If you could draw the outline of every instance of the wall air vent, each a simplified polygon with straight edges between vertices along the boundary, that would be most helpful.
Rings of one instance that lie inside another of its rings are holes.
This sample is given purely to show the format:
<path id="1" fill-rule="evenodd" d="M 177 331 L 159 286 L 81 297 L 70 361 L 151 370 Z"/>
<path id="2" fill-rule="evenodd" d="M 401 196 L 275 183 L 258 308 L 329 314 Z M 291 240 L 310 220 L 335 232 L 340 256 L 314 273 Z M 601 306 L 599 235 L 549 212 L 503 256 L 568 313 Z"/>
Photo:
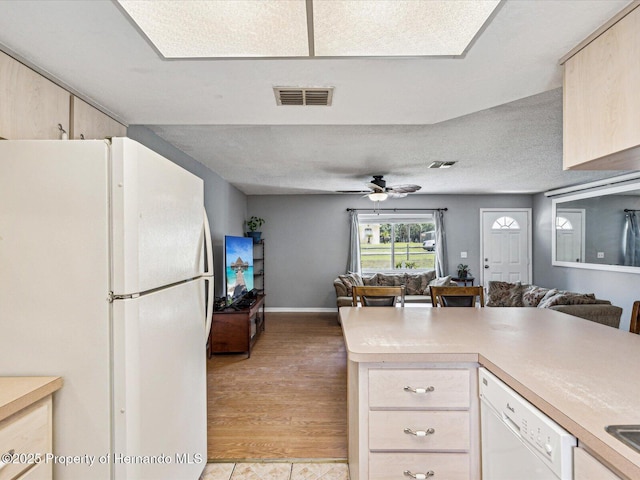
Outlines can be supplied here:
<path id="1" fill-rule="evenodd" d="M 315 88 L 283 87 L 274 87 L 274 91 L 276 99 L 277 105 L 281 106 L 286 105 L 309 106 L 313 105 L 320 106 L 330 106 L 332 103 L 333 87 Z"/>
<path id="2" fill-rule="evenodd" d="M 427 167 L 430 168 L 439 168 L 437 169 L 449 168 L 453 166 L 456 162 L 454 161 L 444 162 L 438 161 L 434 161 Z"/>

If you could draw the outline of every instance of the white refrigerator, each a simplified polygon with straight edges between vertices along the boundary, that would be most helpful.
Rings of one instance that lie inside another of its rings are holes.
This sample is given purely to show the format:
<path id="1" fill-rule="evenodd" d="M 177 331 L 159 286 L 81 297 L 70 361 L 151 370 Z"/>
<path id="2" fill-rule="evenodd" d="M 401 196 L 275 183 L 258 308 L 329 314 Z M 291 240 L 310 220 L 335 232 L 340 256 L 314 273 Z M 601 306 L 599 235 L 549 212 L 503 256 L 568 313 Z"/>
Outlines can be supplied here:
<path id="1" fill-rule="evenodd" d="M 53 428 L 54 478 L 58 480 L 198 480 L 207 459 L 206 374 L 206 340 L 210 326 L 213 286 L 211 243 L 204 207 L 202 180 L 133 140 L 117 137 L 110 140 L 66 141 L 0 141 L 0 376 L 62 376 L 65 384 L 54 396 Z"/>

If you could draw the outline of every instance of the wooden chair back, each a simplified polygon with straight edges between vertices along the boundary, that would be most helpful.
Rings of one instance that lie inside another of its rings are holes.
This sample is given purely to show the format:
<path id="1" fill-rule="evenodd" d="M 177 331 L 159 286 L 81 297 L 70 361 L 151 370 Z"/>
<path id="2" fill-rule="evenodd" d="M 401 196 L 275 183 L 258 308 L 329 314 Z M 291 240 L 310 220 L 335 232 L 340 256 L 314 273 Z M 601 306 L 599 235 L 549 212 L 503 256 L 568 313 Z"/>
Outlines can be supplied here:
<path id="1" fill-rule="evenodd" d="M 352 292 L 353 306 L 361 305 L 366 307 L 373 306 L 395 306 L 399 298 L 401 307 L 404 307 L 405 299 L 405 285 L 400 286 L 352 286 Z"/>
<path id="2" fill-rule="evenodd" d="M 635 301 L 633 305 L 630 326 L 629 331 L 636 334 L 640 334 L 640 301 Z"/>
<path id="3" fill-rule="evenodd" d="M 477 296 L 480 307 L 484 307 L 484 292 L 482 286 L 431 286 L 430 291 L 433 307 L 474 307 L 476 304 L 476 298 Z"/>

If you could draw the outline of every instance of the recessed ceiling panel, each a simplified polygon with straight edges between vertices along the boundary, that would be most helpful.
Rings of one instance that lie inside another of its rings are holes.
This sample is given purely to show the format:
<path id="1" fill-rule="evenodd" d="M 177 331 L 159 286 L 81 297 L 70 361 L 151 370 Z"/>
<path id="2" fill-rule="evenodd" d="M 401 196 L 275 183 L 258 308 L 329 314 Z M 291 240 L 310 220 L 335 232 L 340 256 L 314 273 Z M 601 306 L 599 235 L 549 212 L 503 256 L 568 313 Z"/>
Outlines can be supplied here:
<path id="1" fill-rule="evenodd" d="M 246 57 L 281 57 L 309 55 L 305 0 L 260 0 L 219 0 L 213 1 L 187 0 L 118 0 L 119 3 L 165 58 Z"/>
<path id="2" fill-rule="evenodd" d="M 453 56 L 462 55 L 499 3 L 499 0 L 431 0 L 427 1 L 405 0 L 334 0 L 330 1 L 314 1 L 313 6 L 315 49 L 316 56 Z"/>

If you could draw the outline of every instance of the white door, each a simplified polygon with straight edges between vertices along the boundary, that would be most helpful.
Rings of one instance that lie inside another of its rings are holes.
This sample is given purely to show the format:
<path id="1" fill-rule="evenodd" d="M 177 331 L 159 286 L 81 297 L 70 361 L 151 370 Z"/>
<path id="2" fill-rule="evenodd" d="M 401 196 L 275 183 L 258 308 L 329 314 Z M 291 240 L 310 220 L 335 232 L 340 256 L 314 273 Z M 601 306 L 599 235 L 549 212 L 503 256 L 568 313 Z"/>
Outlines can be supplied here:
<path id="1" fill-rule="evenodd" d="M 151 456 L 162 460 L 163 456 L 170 457 L 155 464 L 130 464 L 114 461 L 115 480 L 159 480 L 198 479 L 204 467 L 207 457 L 206 371 L 204 279 L 198 279 L 128 300 L 116 300 L 113 304 L 113 361 L 114 425 L 114 454 Z"/>
<path id="2" fill-rule="evenodd" d="M 585 255 L 584 230 L 585 209 L 562 209 L 558 208 L 556 219 L 556 261 L 579 262 L 584 262 Z"/>
<path id="3" fill-rule="evenodd" d="M 125 138 L 113 138 L 111 148 L 112 180 L 111 191 L 113 206 L 113 270 L 112 289 L 115 294 L 123 295 L 146 291 L 202 275 L 204 266 L 203 255 L 203 181 L 194 175 L 135 141 Z"/>
<path id="4" fill-rule="evenodd" d="M 499 281 L 529 283 L 531 278 L 531 234 L 530 227 L 531 209 L 481 209 L 482 242 L 481 246 L 482 264 L 482 281 L 484 285 L 491 281 Z"/>

